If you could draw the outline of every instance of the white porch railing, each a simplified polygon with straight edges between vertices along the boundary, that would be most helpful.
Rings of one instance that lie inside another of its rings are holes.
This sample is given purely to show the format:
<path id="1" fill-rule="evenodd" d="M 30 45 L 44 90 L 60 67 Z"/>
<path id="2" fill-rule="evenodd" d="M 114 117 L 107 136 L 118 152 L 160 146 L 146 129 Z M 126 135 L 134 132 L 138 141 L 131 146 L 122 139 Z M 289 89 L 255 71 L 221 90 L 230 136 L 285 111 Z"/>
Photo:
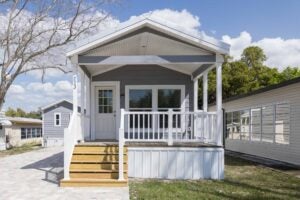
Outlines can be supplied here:
<path id="1" fill-rule="evenodd" d="M 157 141 L 166 142 L 170 144 L 174 142 L 199 142 L 215 144 L 217 143 L 215 135 L 216 135 L 216 112 L 205 112 L 201 111 L 193 112 L 186 112 L 174 111 L 170 110 L 161 112 L 157 111 L 151 112 L 127 111 L 123 111 L 123 116 L 121 116 L 121 122 L 124 122 L 124 125 L 120 125 L 124 127 L 124 134 L 123 132 L 124 141 L 149 142 Z"/>
<path id="2" fill-rule="evenodd" d="M 137 142 L 166 142 L 171 145 L 175 142 L 195 142 L 211 144 L 218 144 L 217 129 L 217 116 L 216 112 L 205 112 L 201 111 L 193 112 L 183 112 L 170 110 L 161 112 L 157 111 L 146 112 L 134 111 L 126 111 L 121 108 L 121 114 L 119 134 L 119 180 L 123 180 L 123 146 L 126 141 Z"/>
<path id="3" fill-rule="evenodd" d="M 69 179 L 69 170 L 73 152 L 75 144 L 76 144 L 78 139 L 78 135 L 81 134 L 80 114 L 79 113 L 75 113 L 73 112 L 70 120 L 68 128 L 65 128 L 64 131 L 64 175 L 64 179 Z"/>

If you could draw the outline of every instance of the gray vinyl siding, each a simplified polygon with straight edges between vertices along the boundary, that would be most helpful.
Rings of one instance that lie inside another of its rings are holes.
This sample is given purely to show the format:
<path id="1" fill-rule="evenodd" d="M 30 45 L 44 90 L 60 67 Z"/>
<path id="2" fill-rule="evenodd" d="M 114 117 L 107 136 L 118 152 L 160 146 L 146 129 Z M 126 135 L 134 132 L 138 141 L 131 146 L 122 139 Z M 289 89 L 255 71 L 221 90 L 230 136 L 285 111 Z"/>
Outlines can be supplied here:
<path id="1" fill-rule="evenodd" d="M 277 144 L 266 142 L 238 140 L 226 139 L 225 144 L 225 148 L 234 151 L 250 154 L 273 159 L 300 165 L 300 82 L 293 84 L 261 93 L 238 99 L 228 102 L 224 103 L 223 107 L 225 111 L 238 110 L 245 108 L 253 107 L 257 106 L 266 105 L 273 103 L 287 102 L 290 106 L 290 133 L 289 144 Z M 267 132 L 274 132 L 269 130 L 264 130 Z"/>
<path id="2" fill-rule="evenodd" d="M 126 65 L 128 66 L 121 67 L 111 71 L 92 77 L 92 81 L 120 81 L 120 92 L 121 96 L 120 103 L 121 108 L 125 108 L 125 86 L 128 85 L 185 85 L 186 110 L 191 110 L 193 107 L 193 83 L 190 76 L 179 72 L 155 65 Z"/>
<path id="3" fill-rule="evenodd" d="M 64 102 L 54 106 L 53 106 L 45 110 L 44 110 L 43 114 L 44 118 L 43 117 L 44 129 L 44 138 L 63 138 L 64 136 L 64 129 L 68 127 L 71 114 L 73 109 L 72 108 L 72 104 L 65 102 Z M 56 113 L 61 113 L 61 126 L 55 126 L 54 123 L 54 114 Z"/>

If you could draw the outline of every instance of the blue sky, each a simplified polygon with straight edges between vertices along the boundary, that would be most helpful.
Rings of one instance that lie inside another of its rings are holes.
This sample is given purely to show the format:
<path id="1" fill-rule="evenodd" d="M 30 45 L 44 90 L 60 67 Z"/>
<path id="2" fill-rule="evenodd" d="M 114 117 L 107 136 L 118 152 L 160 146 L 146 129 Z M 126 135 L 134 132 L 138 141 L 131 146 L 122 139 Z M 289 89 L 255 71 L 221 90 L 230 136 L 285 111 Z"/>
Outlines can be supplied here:
<path id="1" fill-rule="evenodd" d="M 244 48 L 253 45 L 261 47 L 265 52 L 268 58 L 265 64 L 272 67 L 276 67 L 281 70 L 288 66 L 300 67 L 300 0 L 193 0 L 124 0 L 118 5 L 104 7 L 104 9 L 111 13 L 113 17 L 110 22 L 116 25 L 133 17 L 147 13 L 151 13 L 192 31 L 201 32 L 230 44 L 231 46 L 231 54 L 235 59 L 239 59 L 240 55 Z M 70 75 L 65 75 L 61 73 L 55 72 L 48 73 L 44 83 L 40 81 L 40 73 L 35 72 L 19 77 L 10 90 L 7 96 L 4 108 L 11 107 L 20 107 L 28 111 L 35 110 L 39 107 L 46 105 L 62 98 L 71 99 L 72 90 Z"/>
<path id="2" fill-rule="evenodd" d="M 282 37 L 286 39 L 291 38 L 299 38 L 300 32 L 300 0 L 184 0 L 125 0 L 120 6 L 111 11 L 113 14 L 123 21 L 127 20 L 131 15 L 138 15 L 152 10 L 168 8 L 176 10 L 186 9 L 194 15 L 198 16 L 202 22 L 201 29 L 211 34 L 210 31 L 216 31 L 216 38 L 220 39 L 222 35 L 227 34 L 233 36 L 237 36 L 242 31 L 246 30 L 251 33 L 254 40 L 257 40 L 266 37 Z"/>

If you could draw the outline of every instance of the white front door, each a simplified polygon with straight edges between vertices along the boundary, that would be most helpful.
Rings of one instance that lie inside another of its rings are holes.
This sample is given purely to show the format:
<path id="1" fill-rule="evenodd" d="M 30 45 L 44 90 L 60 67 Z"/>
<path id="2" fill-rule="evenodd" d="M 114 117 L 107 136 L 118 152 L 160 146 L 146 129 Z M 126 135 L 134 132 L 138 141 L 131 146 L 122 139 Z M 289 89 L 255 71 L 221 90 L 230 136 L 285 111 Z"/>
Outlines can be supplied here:
<path id="1" fill-rule="evenodd" d="M 95 87 L 95 96 L 96 100 L 95 102 L 96 104 L 95 109 L 96 107 L 95 116 L 95 139 L 116 139 L 116 90 L 115 86 L 106 86 L 104 87 Z"/>

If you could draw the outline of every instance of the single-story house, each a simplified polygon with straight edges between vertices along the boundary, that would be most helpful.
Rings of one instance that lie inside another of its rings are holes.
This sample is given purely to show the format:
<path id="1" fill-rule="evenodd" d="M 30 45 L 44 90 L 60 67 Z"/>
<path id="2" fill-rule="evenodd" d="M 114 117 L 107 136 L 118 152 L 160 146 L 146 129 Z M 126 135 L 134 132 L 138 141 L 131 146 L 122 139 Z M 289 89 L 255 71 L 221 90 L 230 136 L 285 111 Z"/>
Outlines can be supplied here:
<path id="1" fill-rule="evenodd" d="M 237 96 L 224 100 L 223 107 L 225 111 L 226 134 L 225 148 L 229 150 L 276 160 L 293 164 L 300 165 L 300 77 L 291 80 L 267 87 L 258 90 L 244 95 Z"/>
<path id="2" fill-rule="evenodd" d="M 61 182 L 61 186 L 118 186 L 127 185 L 127 178 L 192 179 L 224 179 L 224 165 L 222 95 L 222 65 L 224 58 L 229 52 L 229 45 L 206 36 L 188 32 L 181 27 L 165 21 L 151 17 L 147 17 L 128 21 L 113 29 L 105 31 L 77 43 L 66 53 L 73 66 L 73 108 L 81 106 L 81 112 L 74 108 L 69 125 L 64 134 L 64 178 Z M 216 100 L 217 108 L 216 112 L 207 112 L 207 73 L 216 67 Z M 199 77 L 203 77 L 203 110 L 198 110 L 198 81 Z"/>
<path id="3" fill-rule="evenodd" d="M 27 118 L 17 117 L 6 117 L 6 120 L 10 121 L 12 125 L 8 126 L 0 126 L 0 132 L 1 138 L 5 143 L 6 148 L 18 146 L 20 146 L 24 144 L 33 143 L 42 143 L 42 120 L 38 119 Z"/>
<path id="4" fill-rule="evenodd" d="M 61 146 L 63 145 L 64 133 L 64 129 L 68 127 L 70 119 L 73 109 L 73 103 L 68 100 L 63 99 L 43 107 L 42 108 L 43 130 L 43 146 L 47 147 L 52 146 Z"/>

